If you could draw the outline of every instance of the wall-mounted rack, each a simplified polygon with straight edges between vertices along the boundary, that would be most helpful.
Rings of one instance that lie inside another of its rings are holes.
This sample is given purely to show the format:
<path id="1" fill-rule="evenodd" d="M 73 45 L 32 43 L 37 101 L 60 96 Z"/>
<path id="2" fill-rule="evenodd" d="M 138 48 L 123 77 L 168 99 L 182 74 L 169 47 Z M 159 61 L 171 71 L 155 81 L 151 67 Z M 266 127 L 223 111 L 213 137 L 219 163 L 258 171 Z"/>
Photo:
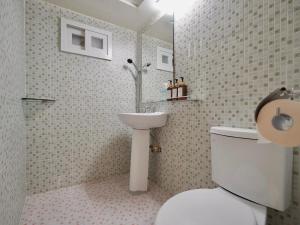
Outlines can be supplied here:
<path id="1" fill-rule="evenodd" d="M 152 103 L 165 102 L 181 102 L 190 101 L 188 102 L 195 101 L 202 101 L 198 98 L 196 98 L 191 96 L 187 96 L 186 95 L 187 99 L 178 99 L 170 100 L 166 99 L 156 100 L 150 100 L 142 102 L 144 104 Z"/>
<path id="2" fill-rule="evenodd" d="M 57 101 L 55 99 L 45 98 L 39 98 L 29 97 L 25 97 L 23 98 L 22 99 L 22 100 L 29 101 L 41 101 L 45 102 L 48 101 L 52 102 Z"/>

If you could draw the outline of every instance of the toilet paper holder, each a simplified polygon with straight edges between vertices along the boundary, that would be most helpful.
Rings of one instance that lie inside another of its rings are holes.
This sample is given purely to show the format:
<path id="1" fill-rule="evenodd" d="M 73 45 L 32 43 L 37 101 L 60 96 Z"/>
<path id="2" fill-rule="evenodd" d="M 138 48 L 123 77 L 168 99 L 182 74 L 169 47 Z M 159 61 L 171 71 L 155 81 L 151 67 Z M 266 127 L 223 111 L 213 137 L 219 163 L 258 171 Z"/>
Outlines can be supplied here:
<path id="1" fill-rule="evenodd" d="M 294 88 L 290 89 L 288 89 L 284 87 L 283 87 L 279 89 L 277 89 L 269 95 L 266 97 L 269 97 L 270 95 L 274 95 L 271 97 L 275 98 L 272 100 L 281 99 L 286 99 L 291 98 L 289 99 L 293 100 L 298 97 L 300 97 L 300 90 L 295 90 Z M 276 98 L 276 94 L 279 94 L 278 98 Z"/>
<path id="2" fill-rule="evenodd" d="M 300 90 L 296 90 L 293 88 L 290 90 L 286 90 L 287 94 L 291 99 L 292 100 L 293 100 L 298 97 L 300 97 Z"/>
<path id="3" fill-rule="evenodd" d="M 292 100 L 300 96 L 300 90 L 288 89 L 284 88 L 280 88 L 272 92 L 261 101 L 258 105 L 255 112 L 255 118 L 257 130 L 261 139 L 259 142 L 264 143 L 269 143 L 271 142 L 283 146 L 290 148 L 291 147 L 296 147 L 300 146 L 300 141 L 299 137 L 300 129 L 300 102 Z"/>
<path id="4" fill-rule="evenodd" d="M 279 106 L 276 110 L 276 114 L 272 119 L 272 126 L 276 129 L 280 131 L 286 131 L 293 127 L 294 123 L 294 119 L 289 115 L 281 112 L 281 110 Z"/>
<path id="5" fill-rule="evenodd" d="M 275 100 L 282 99 L 289 99 L 293 100 L 298 97 L 300 97 L 300 90 L 288 89 L 284 87 L 280 88 L 279 88 L 272 92 L 259 103 L 255 111 L 255 122 L 257 122 L 258 115 L 261 109 L 268 103 Z M 279 115 L 277 115 L 277 119 L 274 120 L 278 121 L 284 121 L 279 118 Z M 283 116 L 281 117 L 287 119 L 287 117 Z M 290 121 L 286 124 L 290 124 L 291 120 L 289 120 Z M 279 111 L 277 110 L 280 114 L 280 108 Z M 286 114 L 282 114 L 280 115 L 284 115 Z"/>

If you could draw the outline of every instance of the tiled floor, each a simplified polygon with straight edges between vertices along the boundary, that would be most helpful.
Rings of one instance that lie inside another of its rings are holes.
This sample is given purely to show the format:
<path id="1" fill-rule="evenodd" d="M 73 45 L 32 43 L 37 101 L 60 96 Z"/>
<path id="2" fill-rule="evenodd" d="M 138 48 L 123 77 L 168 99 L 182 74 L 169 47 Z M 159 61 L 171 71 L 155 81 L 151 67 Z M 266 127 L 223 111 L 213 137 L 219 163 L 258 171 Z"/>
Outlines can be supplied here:
<path id="1" fill-rule="evenodd" d="M 87 183 L 34 195 L 27 197 L 21 220 L 20 225 L 153 225 L 156 215 L 161 205 L 171 196 L 163 192 L 154 184 L 150 183 L 148 192 L 141 194 L 131 194 L 128 190 L 128 185 L 129 179 L 128 175 L 122 175 L 100 182 Z"/>

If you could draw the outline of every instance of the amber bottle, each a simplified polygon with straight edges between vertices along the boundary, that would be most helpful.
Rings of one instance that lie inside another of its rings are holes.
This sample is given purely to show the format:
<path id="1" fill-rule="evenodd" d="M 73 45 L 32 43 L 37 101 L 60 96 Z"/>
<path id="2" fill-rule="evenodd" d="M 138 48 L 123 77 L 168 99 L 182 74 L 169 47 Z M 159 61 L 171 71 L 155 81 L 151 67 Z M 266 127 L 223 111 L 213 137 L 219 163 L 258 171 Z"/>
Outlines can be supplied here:
<path id="1" fill-rule="evenodd" d="M 184 81 L 184 78 L 182 77 L 180 77 L 180 80 L 178 84 L 178 92 L 177 90 L 178 96 L 178 100 L 186 100 L 187 98 L 187 86 Z"/>
<path id="2" fill-rule="evenodd" d="M 172 100 L 177 100 L 178 98 L 178 79 L 175 79 L 175 82 L 172 89 Z"/>

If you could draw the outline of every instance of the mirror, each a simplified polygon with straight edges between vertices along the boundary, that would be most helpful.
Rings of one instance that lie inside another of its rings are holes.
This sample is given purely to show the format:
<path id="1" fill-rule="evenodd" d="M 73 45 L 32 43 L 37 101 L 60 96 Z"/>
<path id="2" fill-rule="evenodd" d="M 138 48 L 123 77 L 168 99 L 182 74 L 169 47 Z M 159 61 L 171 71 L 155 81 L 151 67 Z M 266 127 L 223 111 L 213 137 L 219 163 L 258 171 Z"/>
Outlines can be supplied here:
<path id="1" fill-rule="evenodd" d="M 173 65 L 173 43 L 174 23 L 174 19 L 173 15 L 169 15 L 165 14 L 158 19 L 145 29 L 145 30 L 142 34 L 142 63 L 143 67 L 142 72 L 142 102 L 151 102 L 164 101 L 168 99 L 167 87 L 169 80 L 174 80 L 174 75 L 175 71 Z"/>

